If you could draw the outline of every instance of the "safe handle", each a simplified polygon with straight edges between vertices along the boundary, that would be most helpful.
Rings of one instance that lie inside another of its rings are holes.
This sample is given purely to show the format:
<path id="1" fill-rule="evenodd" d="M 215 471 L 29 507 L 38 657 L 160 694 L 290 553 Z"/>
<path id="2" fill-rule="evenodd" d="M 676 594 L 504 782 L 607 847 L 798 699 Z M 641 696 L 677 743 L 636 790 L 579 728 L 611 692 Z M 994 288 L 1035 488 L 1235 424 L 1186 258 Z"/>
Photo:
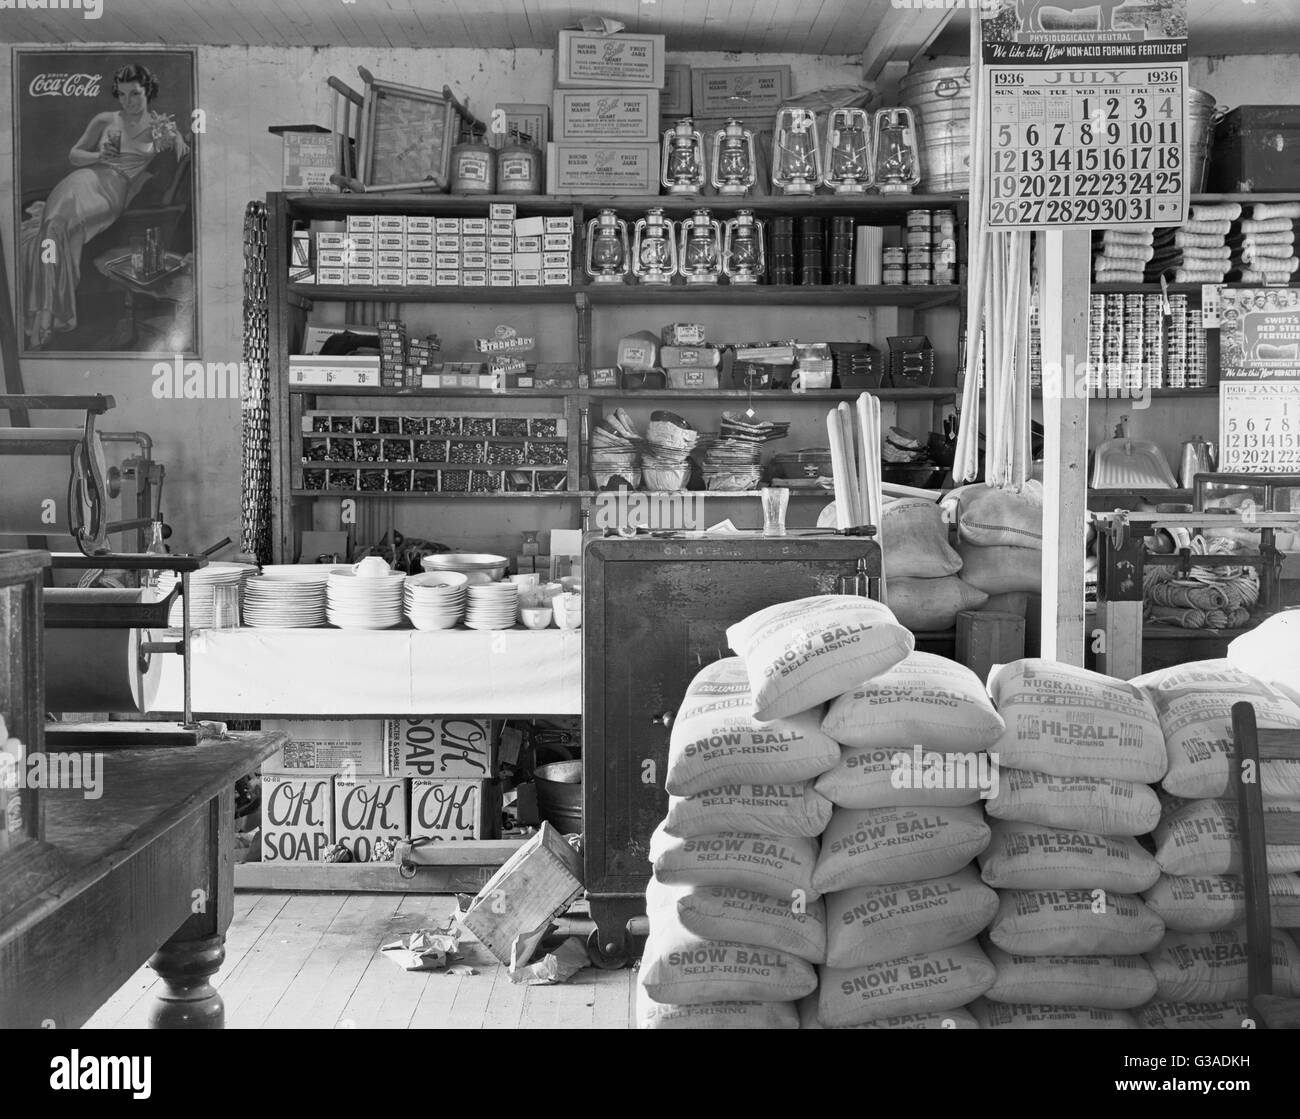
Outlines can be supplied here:
<path id="1" fill-rule="evenodd" d="M 651 715 L 650 720 L 650 725 L 653 726 L 661 725 L 666 728 L 671 727 L 675 714 L 673 710 L 669 710 L 656 715 Z"/>

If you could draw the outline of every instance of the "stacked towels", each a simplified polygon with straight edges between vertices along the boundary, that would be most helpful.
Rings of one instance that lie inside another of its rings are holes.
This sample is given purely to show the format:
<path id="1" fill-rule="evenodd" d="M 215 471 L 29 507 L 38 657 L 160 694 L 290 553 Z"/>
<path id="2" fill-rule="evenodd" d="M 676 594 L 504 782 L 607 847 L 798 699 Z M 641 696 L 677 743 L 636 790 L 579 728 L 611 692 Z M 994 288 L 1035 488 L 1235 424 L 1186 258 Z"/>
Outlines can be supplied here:
<path id="1" fill-rule="evenodd" d="M 1134 227 L 1123 229 L 1107 229 L 1095 232 L 1093 244 L 1094 260 L 1094 283 L 1143 283 L 1145 266 L 1153 255 L 1153 245 L 1154 227 Z"/>
<path id="2" fill-rule="evenodd" d="M 1233 224 L 1241 215 L 1241 206 L 1235 202 L 1216 205 L 1195 205 L 1191 207 L 1189 220 L 1180 227 L 1163 227 L 1155 231 L 1153 242 L 1154 250 L 1147 263 L 1147 282 L 1158 282 L 1163 273 L 1176 283 L 1218 283 L 1223 281 L 1232 264 L 1232 252 L 1226 241 Z"/>
<path id="3" fill-rule="evenodd" d="M 1257 203 L 1252 206 L 1250 216 L 1243 218 L 1228 239 L 1231 255 L 1231 279 L 1249 283 L 1288 283 L 1300 266 L 1295 250 L 1295 226 L 1300 217 L 1300 202 L 1283 203 Z"/>

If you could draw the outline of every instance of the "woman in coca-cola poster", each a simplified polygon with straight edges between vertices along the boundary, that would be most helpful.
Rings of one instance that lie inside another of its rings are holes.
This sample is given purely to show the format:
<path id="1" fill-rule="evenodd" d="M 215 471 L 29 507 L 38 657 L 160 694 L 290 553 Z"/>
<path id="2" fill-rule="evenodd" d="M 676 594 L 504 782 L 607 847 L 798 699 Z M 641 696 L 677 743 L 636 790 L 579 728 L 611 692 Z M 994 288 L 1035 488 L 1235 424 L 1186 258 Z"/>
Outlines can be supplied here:
<path id="1" fill-rule="evenodd" d="M 109 353 L 184 354 L 197 350 L 195 206 L 191 123 L 194 105 L 194 55 L 185 51 L 102 51 L 90 52 L 17 51 L 15 76 L 18 243 L 18 320 L 27 354 Z"/>

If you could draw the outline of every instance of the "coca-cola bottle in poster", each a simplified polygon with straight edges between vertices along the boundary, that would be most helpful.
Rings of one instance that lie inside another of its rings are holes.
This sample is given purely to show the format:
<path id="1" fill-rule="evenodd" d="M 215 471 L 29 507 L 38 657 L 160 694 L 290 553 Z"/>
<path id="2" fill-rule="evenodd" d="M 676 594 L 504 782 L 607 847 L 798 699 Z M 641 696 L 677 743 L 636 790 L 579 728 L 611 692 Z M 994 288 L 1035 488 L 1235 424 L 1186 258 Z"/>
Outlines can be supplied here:
<path id="1" fill-rule="evenodd" d="M 16 320 L 25 356 L 166 355 L 196 356 L 199 337 L 197 191 L 196 76 L 194 51 L 140 49 L 70 51 L 16 50 L 14 57 L 14 118 L 16 241 Z M 151 249 L 145 261 L 139 247 L 147 242 Z"/>

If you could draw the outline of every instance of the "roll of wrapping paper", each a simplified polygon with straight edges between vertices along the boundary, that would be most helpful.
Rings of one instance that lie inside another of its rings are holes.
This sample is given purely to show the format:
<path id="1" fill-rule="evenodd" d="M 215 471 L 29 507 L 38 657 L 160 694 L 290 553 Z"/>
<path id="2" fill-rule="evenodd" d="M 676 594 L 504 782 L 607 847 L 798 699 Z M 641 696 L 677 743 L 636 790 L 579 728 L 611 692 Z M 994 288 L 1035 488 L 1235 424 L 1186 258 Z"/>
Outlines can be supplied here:
<path id="1" fill-rule="evenodd" d="M 161 676 L 159 656 L 140 655 L 141 644 L 151 640 L 150 631 L 135 629 L 93 629 L 49 628 L 44 630 L 45 706 L 47 710 L 104 713 L 142 713 L 154 709 Z M 140 589 L 110 590 L 87 589 L 59 591 L 59 601 L 91 604 L 108 603 L 138 603 L 143 601 Z"/>

